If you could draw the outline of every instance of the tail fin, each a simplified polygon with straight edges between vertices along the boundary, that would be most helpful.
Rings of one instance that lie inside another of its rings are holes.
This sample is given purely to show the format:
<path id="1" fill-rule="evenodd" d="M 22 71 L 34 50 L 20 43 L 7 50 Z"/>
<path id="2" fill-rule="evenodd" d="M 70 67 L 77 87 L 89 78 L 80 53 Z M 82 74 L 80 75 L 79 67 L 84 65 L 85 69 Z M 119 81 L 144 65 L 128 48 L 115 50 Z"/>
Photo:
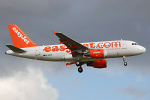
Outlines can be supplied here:
<path id="1" fill-rule="evenodd" d="M 8 27 L 11 37 L 12 41 L 14 46 L 18 48 L 23 48 L 30 47 L 39 46 L 35 44 L 20 30 L 15 24 L 11 24 L 13 25 L 8 25 Z"/>

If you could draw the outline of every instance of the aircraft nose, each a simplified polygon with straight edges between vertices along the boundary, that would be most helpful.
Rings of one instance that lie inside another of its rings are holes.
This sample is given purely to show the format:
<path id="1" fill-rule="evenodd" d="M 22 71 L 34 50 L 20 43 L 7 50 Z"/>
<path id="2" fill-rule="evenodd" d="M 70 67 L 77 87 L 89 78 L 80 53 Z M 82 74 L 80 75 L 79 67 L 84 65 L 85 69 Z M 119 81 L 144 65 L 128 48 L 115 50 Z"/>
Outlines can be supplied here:
<path id="1" fill-rule="evenodd" d="M 146 52 L 146 48 L 143 47 L 143 52 Z"/>
<path id="2" fill-rule="evenodd" d="M 146 52 L 146 48 L 141 46 L 141 47 L 138 48 L 138 50 L 142 53 Z"/>

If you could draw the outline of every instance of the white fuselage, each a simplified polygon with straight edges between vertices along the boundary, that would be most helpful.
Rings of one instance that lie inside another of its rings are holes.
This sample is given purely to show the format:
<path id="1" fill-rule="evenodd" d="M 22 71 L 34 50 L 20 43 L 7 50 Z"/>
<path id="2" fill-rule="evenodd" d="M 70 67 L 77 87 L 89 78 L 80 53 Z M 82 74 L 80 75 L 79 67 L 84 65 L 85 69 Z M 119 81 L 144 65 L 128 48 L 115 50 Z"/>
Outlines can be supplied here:
<path id="1" fill-rule="evenodd" d="M 11 50 L 6 51 L 6 54 L 20 57 L 34 59 L 38 60 L 51 61 L 63 61 L 74 62 L 78 59 L 80 59 L 81 62 L 92 61 L 107 58 L 113 58 L 127 56 L 133 56 L 141 54 L 145 52 L 146 50 L 145 48 L 139 45 L 132 41 L 124 40 L 118 40 L 114 41 L 110 41 L 96 42 L 80 43 L 82 44 L 90 49 L 104 49 L 105 55 L 104 53 L 104 58 L 94 58 L 86 57 L 82 56 L 72 57 L 71 50 L 69 49 L 65 49 L 67 48 L 66 46 L 62 44 L 58 45 L 52 45 L 40 46 L 25 48 L 21 48 L 27 52 L 24 53 L 15 53 Z"/>

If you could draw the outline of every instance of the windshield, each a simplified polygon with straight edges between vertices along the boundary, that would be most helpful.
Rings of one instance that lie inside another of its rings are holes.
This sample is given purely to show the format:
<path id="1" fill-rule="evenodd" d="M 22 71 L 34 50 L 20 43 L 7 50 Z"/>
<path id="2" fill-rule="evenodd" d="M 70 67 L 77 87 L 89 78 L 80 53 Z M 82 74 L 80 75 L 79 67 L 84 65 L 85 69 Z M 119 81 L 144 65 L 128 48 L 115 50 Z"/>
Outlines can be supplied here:
<path id="1" fill-rule="evenodd" d="M 139 45 L 136 43 L 132 43 L 132 45 Z"/>

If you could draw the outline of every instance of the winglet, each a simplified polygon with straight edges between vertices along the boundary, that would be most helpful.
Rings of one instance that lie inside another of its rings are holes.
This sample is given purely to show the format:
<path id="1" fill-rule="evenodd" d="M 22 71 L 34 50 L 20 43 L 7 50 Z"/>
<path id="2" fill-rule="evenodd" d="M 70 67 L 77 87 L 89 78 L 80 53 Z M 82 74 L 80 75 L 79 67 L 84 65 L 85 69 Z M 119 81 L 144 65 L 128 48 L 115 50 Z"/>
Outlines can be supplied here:
<path id="1" fill-rule="evenodd" d="M 52 30 L 54 36 L 56 33 L 58 33 Z"/>
<path id="2" fill-rule="evenodd" d="M 67 65 L 69 64 L 66 62 L 65 62 L 67 67 Z"/>
<path id="3" fill-rule="evenodd" d="M 75 62 L 73 62 L 69 63 L 65 62 L 67 67 L 67 65 L 70 65 L 75 64 Z"/>

